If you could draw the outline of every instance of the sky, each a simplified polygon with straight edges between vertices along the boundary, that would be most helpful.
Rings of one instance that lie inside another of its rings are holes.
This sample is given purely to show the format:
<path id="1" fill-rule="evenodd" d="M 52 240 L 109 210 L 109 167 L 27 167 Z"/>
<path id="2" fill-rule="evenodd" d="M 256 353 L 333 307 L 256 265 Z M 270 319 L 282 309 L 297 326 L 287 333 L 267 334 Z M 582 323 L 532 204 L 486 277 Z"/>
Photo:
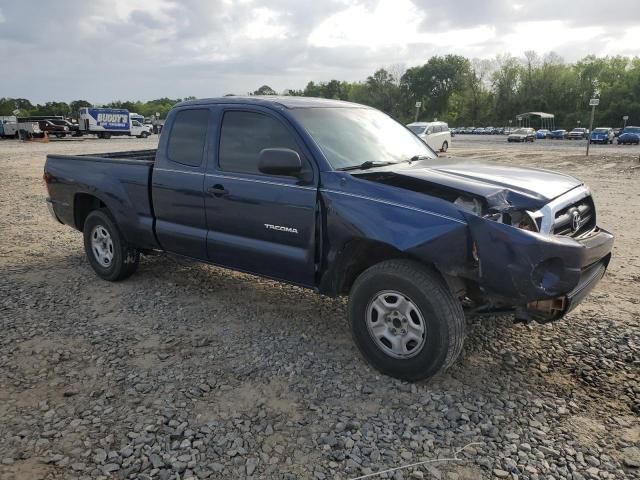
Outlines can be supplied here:
<path id="1" fill-rule="evenodd" d="M 148 100 L 156 98 L 213 97 L 229 93 L 244 94 L 266 84 L 280 92 L 286 89 L 303 89 L 308 81 L 363 80 L 380 67 L 420 65 L 433 55 L 458 54 L 471 58 L 492 58 L 501 53 L 520 57 L 529 49 L 542 54 L 553 51 L 569 62 L 590 54 L 640 56 L 640 0 L 582 0 L 578 1 L 436 0 L 272 0 L 265 2 L 250 0 L 110 0 L 72 1 L 0 0 L 0 96 L 28 98 L 33 102 L 84 100 L 99 104 L 115 100 Z"/>

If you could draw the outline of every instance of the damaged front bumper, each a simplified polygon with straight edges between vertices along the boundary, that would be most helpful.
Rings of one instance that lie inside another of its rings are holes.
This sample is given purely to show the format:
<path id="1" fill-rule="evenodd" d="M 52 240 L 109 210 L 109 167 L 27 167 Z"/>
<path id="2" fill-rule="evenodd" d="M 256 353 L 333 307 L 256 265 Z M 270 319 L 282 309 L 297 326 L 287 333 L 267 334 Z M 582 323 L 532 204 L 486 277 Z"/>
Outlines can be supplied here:
<path id="1" fill-rule="evenodd" d="M 493 305 L 516 307 L 516 317 L 521 320 L 551 321 L 560 318 L 581 302 L 602 278 L 610 260 L 613 243 L 613 234 L 598 228 L 579 238 L 544 234 L 521 229 L 477 217 L 469 216 L 468 220 L 472 238 L 475 244 L 478 267 L 476 279 L 484 297 Z"/>

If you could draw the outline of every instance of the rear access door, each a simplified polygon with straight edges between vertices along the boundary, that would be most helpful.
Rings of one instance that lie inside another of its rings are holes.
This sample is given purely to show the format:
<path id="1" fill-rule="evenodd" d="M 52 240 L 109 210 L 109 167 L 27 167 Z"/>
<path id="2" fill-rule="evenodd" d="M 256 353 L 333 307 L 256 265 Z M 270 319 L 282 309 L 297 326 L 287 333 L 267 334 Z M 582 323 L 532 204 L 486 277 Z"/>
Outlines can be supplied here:
<path id="1" fill-rule="evenodd" d="M 217 106 L 219 125 L 215 150 L 211 152 L 204 185 L 207 223 L 208 227 L 207 251 L 210 261 L 228 267 L 308 286 L 314 286 L 316 255 L 317 191 L 318 173 L 314 170 L 304 145 L 284 117 L 263 107 L 234 105 L 230 106 Z M 258 155 L 264 148 L 288 148 L 298 152 L 303 162 L 303 172 L 298 178 L 263 174 L 258 169 Z"/>
<path id="2" fill-rule="evenodd" d="M 210 146 L 209 141 L 215 130 L 210 109 L 206 107 L 194 107 L 181 108 L 173 111 L 167 121 L 169 130 L 162 136 L 157 152 L 152 181 L 152 193 L 154 213 L 156 220 L 155 229 L 158 240 L 163 249 L 169 252 L 207 261 L 206 246 L 207 229 L 205 213 L 205 197 L 203 189 L 207 156 Z"/>

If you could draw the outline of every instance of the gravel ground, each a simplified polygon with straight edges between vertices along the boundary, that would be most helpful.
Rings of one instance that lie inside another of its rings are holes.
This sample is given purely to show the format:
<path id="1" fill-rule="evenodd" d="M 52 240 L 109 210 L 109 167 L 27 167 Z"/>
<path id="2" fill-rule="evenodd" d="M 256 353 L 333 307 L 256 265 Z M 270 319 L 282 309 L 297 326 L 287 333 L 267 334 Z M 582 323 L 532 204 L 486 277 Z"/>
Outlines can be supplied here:
<path id="1" fill-rule="evenodd" d="M 120 284 L 99 281 L 84 258 L 80 234 L 49 219 L 41 177 L 46 153 L 83 153 L 155 147 L 157 139 L 65 140 L 44 144 L 0 141 L 0 479 L 75 478 L 203 478 L 348 479 L 417 462 L 452 457 L 466 445 L 456 458 L 401 470 L 373 478 L 452 479 L 504 478 L 515 479 L 607 479 L 640 478 L 640 303 L 640 255 L 636 246 L 640 231 L 640 148 L 597 147 L 587 160 L 580 145 L 506 145 L 506 141 L 456 138 L 448 155 L 473 156 L 491 162 L 549 168 L 574 175 L 588 182 L 595 193 L 601 224 L 617 235 L 611 270 L 594 294 L 564 320 L 546 326 L 513 324 L 510 317 L 470 320 L 464 354 L 450 371 L 429 383 L 409 384 L 380 375 L 365 364 L 349 337 L 344 300 L 322 298 L 302 289 L 165 256 L 144 257 L 137 275 Z"/>

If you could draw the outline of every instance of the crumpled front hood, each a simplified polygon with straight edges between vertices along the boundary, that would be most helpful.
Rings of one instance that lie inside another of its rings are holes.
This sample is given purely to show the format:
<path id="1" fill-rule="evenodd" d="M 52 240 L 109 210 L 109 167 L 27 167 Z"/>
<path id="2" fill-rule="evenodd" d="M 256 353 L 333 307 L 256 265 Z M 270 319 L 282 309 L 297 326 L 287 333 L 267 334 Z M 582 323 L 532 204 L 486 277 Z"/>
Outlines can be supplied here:
<path id="1" fill-rule="evenodd" d="M 500 210 L 509 208 L 538 209 L 553 199 L 582 184 L 579 180 L 569 176 L 545 170 L 482 164 L 467 161 L 457 162 L 447 157 L 446 163 L 430 164 L 424 161 L 411 164 L 405 163 L 359 173 L 353 173 L 355 177 L 423 193 L 452 201 L 464 193 L 483 198 L 489 208 Z"/>

